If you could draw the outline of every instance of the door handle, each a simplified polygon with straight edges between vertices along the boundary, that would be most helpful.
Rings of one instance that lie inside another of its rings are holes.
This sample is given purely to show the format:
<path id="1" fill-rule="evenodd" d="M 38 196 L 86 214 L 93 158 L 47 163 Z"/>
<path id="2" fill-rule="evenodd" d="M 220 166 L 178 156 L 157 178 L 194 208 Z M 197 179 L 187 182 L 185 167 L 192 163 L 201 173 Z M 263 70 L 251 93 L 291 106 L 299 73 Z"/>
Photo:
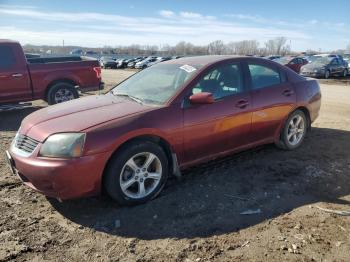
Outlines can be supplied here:
<path id="1" fill-rule="evenodd" d="M 294 94 L 295 93 L 291 90 L 287 89 L 288 90 L 285 90 L 281 93 L 285 96 L 290 96 Z"/>
<path id="2" fill-rule="evenodd" d="M 246 108 L 249 104 L 249 102 L 247 100 L 243 99 L 241 100 L 240 100 L 236 103 L 236 107 L 243 109 Z"/>
<path id="3" fill-rule="evenodd" d="M 12 73 L 12 77 L 17 78 L 19 78 L 23 76 L 23 74 L 17 73 L 13 74 Z"/>

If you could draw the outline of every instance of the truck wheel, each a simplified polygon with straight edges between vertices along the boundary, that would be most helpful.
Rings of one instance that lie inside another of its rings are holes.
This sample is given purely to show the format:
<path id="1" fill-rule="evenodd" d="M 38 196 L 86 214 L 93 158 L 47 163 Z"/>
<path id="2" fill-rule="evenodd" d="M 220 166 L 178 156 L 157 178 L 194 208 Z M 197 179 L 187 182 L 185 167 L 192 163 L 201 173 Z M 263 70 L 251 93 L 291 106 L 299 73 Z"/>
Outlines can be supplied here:
<path id="1" fill-rule="evenodd" d="M 57 104 L 78 98 L 79 98 L 79 95 L 77 91 L 73 85 L 68 83 L 58 83 L 50 87 L 50 88 L 47 95 L 47 101 L 49 105 Z"/>
<path id="2" fill-rule="evenodd" d="M 123 149 L 117 154 L 112 157 L 105 173 L 104 182 L 104 186 L 109 196 L 119 203 L 121 205 L 135 205 L 143 203 L 156 197 L 163 188 L 167 180 L 168 174 L 168 161 L 166 155 L 161 147 L 154 143 L 146 141 L 144 142 L 132 143 Z"/>

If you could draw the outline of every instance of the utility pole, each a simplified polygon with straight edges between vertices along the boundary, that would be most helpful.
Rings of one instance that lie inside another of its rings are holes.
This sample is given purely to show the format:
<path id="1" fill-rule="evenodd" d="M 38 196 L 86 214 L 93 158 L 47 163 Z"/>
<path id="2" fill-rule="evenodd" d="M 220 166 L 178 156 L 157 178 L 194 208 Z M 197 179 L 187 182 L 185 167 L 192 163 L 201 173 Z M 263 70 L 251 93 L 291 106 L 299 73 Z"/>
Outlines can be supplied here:
<path id="1" fill-rule="evenodd" d="M 63 48 L 65 46 L 65 42 L 63 38 Z"/>

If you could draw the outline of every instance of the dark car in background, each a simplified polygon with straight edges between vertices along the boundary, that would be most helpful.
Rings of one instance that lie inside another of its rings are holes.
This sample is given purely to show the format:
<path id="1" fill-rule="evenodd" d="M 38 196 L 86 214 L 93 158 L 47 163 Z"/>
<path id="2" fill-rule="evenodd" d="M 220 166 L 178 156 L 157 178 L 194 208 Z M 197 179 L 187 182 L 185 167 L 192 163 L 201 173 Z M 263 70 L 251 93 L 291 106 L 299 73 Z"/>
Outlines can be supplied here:
<path id="1" fill-rule="evenodd" d="M 306 77 L 313 77 L 329 79 L 332 76 L 339 76 L 346 77 L 349 71 L 348 64 L 348 63 L 343 60 L 341 56 L 334 57 L 322 56 L 318 56 L 320 57 L 316 57 L 313 61 L 306 65 L 302 66 L 301 71 L 300 69 L 300 74 Z"/>
<path id="2" fill-rule="evenodd" d="M 282 58 L 274 59 L 274 61 L 279 63 L 290 68 L 297 73 L 299 73 L 302 66 L 307 64 L 308 62 L 308 60 L 304 58 L 300 57 L 280 57 Z"/>
<path id="3" fill-rule="evenodd" d="M 116 61 L 109 57 L 101 57 L 100 60 L 100 64 L 102 68 L 106 69 L 108 68 L 115 69 L 117 68 L 117 64 L 118 64 Z"/>
<path id="4" fill-rule="evenodd" d="M 282 56 L 276 55 L 271 55 L 264 58 L 267 58 L 265 59 L 274 60 L 279 58 Z"/>

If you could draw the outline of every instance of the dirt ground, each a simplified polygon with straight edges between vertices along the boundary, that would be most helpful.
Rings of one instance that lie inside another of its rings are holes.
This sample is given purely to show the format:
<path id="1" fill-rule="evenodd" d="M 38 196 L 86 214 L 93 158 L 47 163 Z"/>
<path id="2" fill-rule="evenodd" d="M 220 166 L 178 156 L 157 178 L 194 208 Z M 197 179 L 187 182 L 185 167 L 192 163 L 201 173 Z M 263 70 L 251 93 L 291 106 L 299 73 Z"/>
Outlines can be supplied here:
<path id="1" fill-rule="evenodd" d="M 295 151 L 283 151 L 269 145 L 214 161 L 185 171 L 182 180 L 172 179 L 158 198 L 146 204 L 134 207 L 120 207 L 105 196 L 62 202 L 48 199 L 26 187 L 10 173 L 5 161 L 4 154 L 20 125 L 22 119 L 39 107 L 9 112 L 0 112 L 0 261 L 190 261 L 350 261 L 350 217 L 325 212 L 316 207 L 350 211 L 350 85 L 347 81 L 328 80 L 321 82 L 323 97 L 321 114 L 301 148 Z M 133 71 L 105 70 L 103 76 L 107 88 L 129 75 Z M 240 214 L 249 210 L 258 212 L 250 215 Z M 36 106 L 44 106 L 43 102 L 36 102 Z"/>

